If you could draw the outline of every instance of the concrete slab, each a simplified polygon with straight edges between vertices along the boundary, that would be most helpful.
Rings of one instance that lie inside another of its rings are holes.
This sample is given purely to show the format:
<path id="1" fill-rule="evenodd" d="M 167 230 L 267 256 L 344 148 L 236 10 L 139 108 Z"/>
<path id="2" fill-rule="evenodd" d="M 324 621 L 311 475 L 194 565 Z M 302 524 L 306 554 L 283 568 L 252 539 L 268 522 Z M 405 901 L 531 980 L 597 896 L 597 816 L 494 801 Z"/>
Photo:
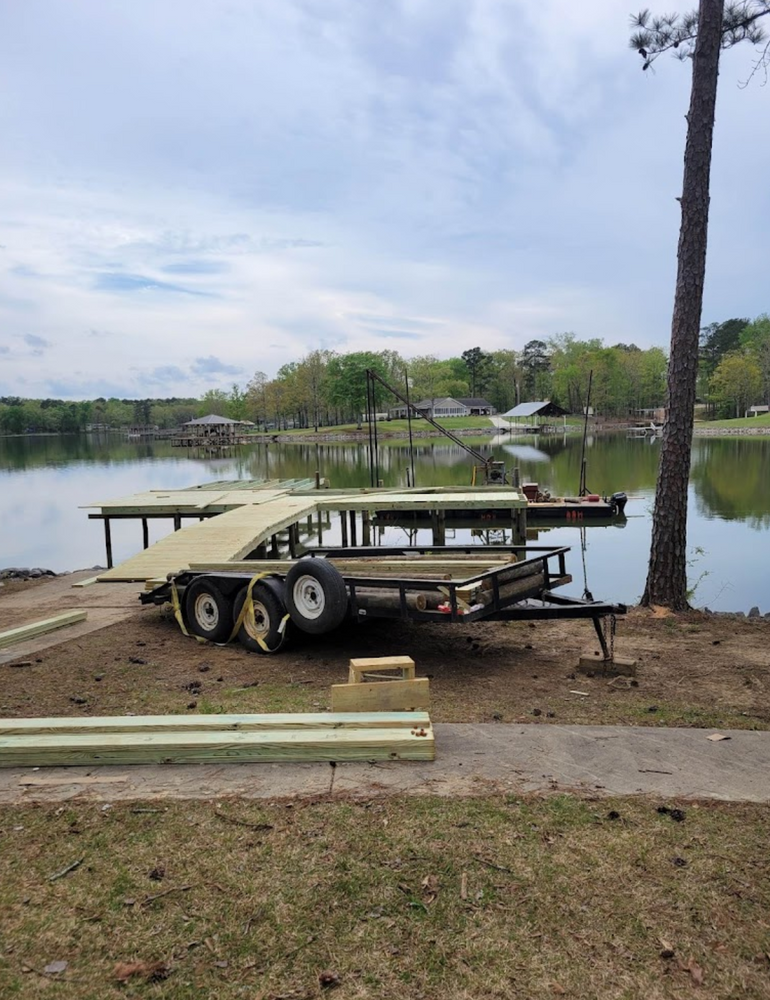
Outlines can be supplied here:
<path id="1" fill-rule="evenodd" d="M 153 800 L 171 799 L 202 800 L 231 798 L 262 799 L 324 796 L 330 793 L 333 769 L 328 763 L 294 764 L 265 764 L 135 766 L 91 768 L 22 768 L 0 769 L 0 806 L 25 802 L 60 802 L 75 799 L 84 801 Z"/>
<path id="2" fill-rule="evenodd" d="M 562 789 L 602 795 L 652 794 L 682 798 L 706 798 L 763 802 L 770 801 L 770 732 L 723 731 L 731 739 L 713 743 L 707 739 L 713 730 L 674 728 L 591 726 L 456 724 L 436 724 L 437 761 L 429 765 L 339 763 L 335 771 L 334 793 L 398 792 L 412 794 L 471 795 L 491 791 L 531 792 Z"/>
<path id="3" fill-rule="evenodd" d="M 729 740 L 709 742 L 710 730 L 642 727 L 611 727 L 538 725 L 438 724 L 436 730 L 437 760 L 433 763 L 319 764 L 252 764 L 78 768 L 0 769 L 0 805 L 26 801 L 49 802 L 77 799 L 104 801 L 151 799 L 274 798 L 328 795 L 428 794 L 446 796 L 561 791 L 595 795 L 649 794 L 676 799 L 699 798 L 770 803 L 770 732 L 724 731 Z"/>

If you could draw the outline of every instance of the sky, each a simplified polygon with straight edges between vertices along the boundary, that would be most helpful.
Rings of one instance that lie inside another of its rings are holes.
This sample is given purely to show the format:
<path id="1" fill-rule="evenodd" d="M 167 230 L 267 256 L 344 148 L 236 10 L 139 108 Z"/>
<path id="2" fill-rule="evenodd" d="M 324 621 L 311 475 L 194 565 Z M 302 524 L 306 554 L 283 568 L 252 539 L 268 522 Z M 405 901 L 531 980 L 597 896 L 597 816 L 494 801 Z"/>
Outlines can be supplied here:
<path id="1" fill-rule="evenodd" d="M 566 332 L 644 347 L 669 343 L 690 66 L 662 56 L 646 74 L 628 45 L 630 8 L 616 0 L 176 0 L 23 0 L 3 0 L 0 17 L 0 395 L 61 398 L 195 396 L 266 374 L 318 347 L 339 351 L 394 349 L 405 355 L 455 356 L 469 347 L 521 349 L 528 340 Z M 756 80 L 742 90 L 755 51 L 747 43 L 723 56 L 715 136 L 704 323 L 769 311 L 766 242 L 770 219 L 770 89 Z"/>

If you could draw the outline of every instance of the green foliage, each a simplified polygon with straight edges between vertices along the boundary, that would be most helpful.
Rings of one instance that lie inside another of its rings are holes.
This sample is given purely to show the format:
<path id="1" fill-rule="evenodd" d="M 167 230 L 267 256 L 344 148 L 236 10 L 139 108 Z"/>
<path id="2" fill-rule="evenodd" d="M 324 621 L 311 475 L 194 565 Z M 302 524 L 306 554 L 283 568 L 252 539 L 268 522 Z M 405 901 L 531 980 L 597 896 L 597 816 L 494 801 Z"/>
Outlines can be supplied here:
<path id="1" fill-rule="evenodd" d="M 743 416 L 746 409 L 756 401 L 762 386 L 762 376 L 761 369 L 750 353 L 743 351 L 735 351 L 726 355 L 719 364 L 710 381 L 710 387 L 715 399 L 724 408 L 733 409 L 736 417 Z"/>
<path id="2" fill-rule="evenodd" d="M 770 315 L 762 314 L 744 328 L 740 336 L 740 343 L 759 368 L 761 381 L 761 400 L 765 405 L 770 405 Z"/>

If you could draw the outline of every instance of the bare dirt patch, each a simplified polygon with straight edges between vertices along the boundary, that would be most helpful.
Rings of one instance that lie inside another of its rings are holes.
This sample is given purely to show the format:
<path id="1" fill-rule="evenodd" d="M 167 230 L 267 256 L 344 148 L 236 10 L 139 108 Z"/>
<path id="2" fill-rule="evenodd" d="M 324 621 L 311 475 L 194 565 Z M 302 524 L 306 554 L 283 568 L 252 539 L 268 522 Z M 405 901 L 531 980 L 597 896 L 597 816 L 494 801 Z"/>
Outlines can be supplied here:
<path id="1" fill-rule="evenodd" d="M 472 626 L 430 625 L 384 622 L 345 627 L 333 634 L 317 638 L 299 635 L 279 656 L 249 654 L 238 646 L 220 647 L 202 644 L 183 636 L 168 609 L 147 608 L 125 621 L 57 645 L 22 660 L 27 666 L 0 665 L 0 715 L 15 716 L 145 713 L 311 711 L 329 707 L 330 684 L 345 682 L 350 657 L 409 653 L 416 661 L 419 674 L 431 677 L 432 717 L 437 722 L 506 722 L 668 725 L 768 729 L 770 722 L 770 621 L 695 613 L 663 618 L 638 609 L 618 621 L 617 653 L 640 659 L 636 679 L 587 677 L 575 671 L 579 654 L 598 647 L 590 622 L 496 623 Z"/>

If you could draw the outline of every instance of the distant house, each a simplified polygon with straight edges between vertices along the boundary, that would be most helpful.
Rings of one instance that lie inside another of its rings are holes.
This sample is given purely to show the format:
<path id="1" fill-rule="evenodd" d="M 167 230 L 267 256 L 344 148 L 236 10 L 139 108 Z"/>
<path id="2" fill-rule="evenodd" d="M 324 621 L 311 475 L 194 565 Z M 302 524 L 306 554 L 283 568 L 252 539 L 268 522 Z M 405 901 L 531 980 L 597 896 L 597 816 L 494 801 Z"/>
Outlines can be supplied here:
<path id="1" fill-rule="evenodd" d="M 424 399 L 412 405 L 424 415 L 434 418 L 461 417 L 476 415 L 490 415 L 498 412 L 487 400 L 480 398 L 466 398 L 439 397 L 432 399 Z M 390 410 L 391 418 L 405 418 L 407 414 L 407 408 L 404 404 Z"/>
<path id="2" fill-rule="evenodd" d="M 477 397 L 459 398 L 457 401 L 467 407 L 471 416 L 481 415 L 482 416 L 489 416 L 497 413 L 496 408 L 490 404 L 487 400 Z"/>
<path id="3" fill-rule="evenodd" d="M 550 401 L 536 401 L 519 404 L 501 415 L 514 422 L 519 429 L 535 431 L 540 427 L 547 418 L 565 416 L 567 411 Z"/>

